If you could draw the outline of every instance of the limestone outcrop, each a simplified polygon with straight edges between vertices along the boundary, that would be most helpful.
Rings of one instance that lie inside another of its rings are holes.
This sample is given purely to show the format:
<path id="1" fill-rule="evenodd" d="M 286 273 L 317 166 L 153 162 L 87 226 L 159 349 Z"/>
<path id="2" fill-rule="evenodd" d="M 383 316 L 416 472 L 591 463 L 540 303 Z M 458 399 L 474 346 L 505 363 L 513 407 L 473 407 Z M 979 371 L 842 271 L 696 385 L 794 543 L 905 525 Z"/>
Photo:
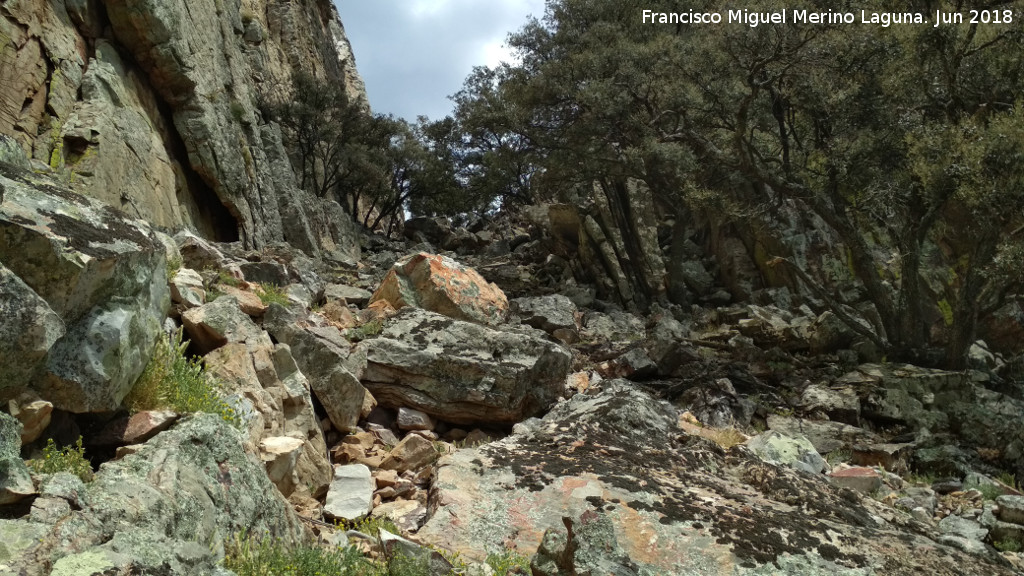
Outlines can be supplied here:
<path id="1" fill-rule="evenodd" d="M 312 197 L 297 188 L 278 129 L 264 122 L 260 108 L 261 101 L 290 90 L 292 70 L 303 70 L 344 85 L 351 99 L 365 102 L 365 91 L 334 5 L 329 2 L 265 0 L 196 1 L 118 0 L 56 3 L 37 0 L 6 4 L 0 18 L 0 132 L 13 137 L 27 155 L 70 179 L 74 190 L 168 229 L 189 228 L 208 238 L 227 241 L 240 240 L 253 249 L 284 240 L 312 255 L 323 250 L 349 258 L 359 257 L 354 230 L 335 202 Z"/>
<path id="2" fill-rule="evenodd" d="M 71 506 L 55 507 L 57 518 L 45 518 L 36 513 L 20 520 L 4 520 L 0 533 L 32 535 L 32 539 L 7 548 L 6 568 L 14 573 L 41 574 L 70 574 L 86 565 L 94 574 L 116 569 L 131 573 L 214 574 L 226 541 L 241 533 L 266 534 L 293 543 L 304 538 L 304 528 L 288 504 L 270 482 L 261 463 L 245 453 L 241 434 L 215 415 L 195 415 L 162 433 L 127 457 L 104 465 L 90 484 L 62 489 L 53 480 L 75 484 L 76 477 L 60 473 L 44 484 L 35 507 L 44 510 L 43 501 L 70 501 Z"/>
<path id="3" fill-rule="evenodd" d="M 903 517 L 885 520 L 879 503 L 836 489 L 820 478 L 761 461 L 742 448 L 724 449 L 700 438 L 677 434 L 672 408 L 649 397 L 624 381 L 611 381 L 601 392 L 577 395 L 540 420 L 531 420 L 517 426 L 515 435 L 474 450 L 462 450 L 441 459 L 430 499 L 439 507 L 417 535 L 434 544 L 456 550 L 469 559 L 486 557 L 488 551 L 512 545 L 522 554 L 533 554 L 533 574 L 599 573 L 604 574 L 762 574 L 765 570 L 791 574 L 860 574 L 878 572 L 889 574 L 960 574 L 963 566 L 974 574 L 1012 574 L 1002 559 L 983 548 L 972 556 L 922 535 Z"/>
<path id="4" fill-rule="evenodd" d="M 171 301 L 167 281 L 167 258 L 164 246 L 148 223 L 130 219 L 106 205 L 70 191 L 56 182 L 24 172 L 14 179 L 0 175 L 0 187 L 5 191 L 0 209 L 0 315 L 0 332 L 5 360 L 0 368 L 0 392 L 8 396 L 28 388 L 60 409 L 75 412 L 107 411 L 116 409 L 147 364 Z"/>

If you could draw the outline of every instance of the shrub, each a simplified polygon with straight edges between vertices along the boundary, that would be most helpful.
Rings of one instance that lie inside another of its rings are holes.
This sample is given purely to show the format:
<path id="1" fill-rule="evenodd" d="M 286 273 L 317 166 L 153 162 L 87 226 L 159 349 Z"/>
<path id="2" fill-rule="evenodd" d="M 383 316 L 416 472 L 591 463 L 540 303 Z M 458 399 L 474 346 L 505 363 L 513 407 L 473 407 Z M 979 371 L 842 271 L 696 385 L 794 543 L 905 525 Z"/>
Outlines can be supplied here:
<path id="1" fill-rule="evenodd" d="M 186 351 L 189 341 L 182 341 L 182 332 L 180 328 L 173 338 L 159 338 L 151 361 L 125 401 L 126 406 L 133 412 L 169 408 L 181 413 L 206 412 L 220 415 L 225 421 L 237 425 L 239 420 L 233 409 L 216 393 L 217 383 L 204 372 L 201 361 L 187 357 Z"/>
<path id="2" fill-rule="evenodd" d="M 79 437 L 75 445 L 62 448 L 58 448 L 53 439 L 49 439 L 45 448 L 41 459 L 29 460 L 26 465 L 37 474 L 51 474 L 61 472 L 67 472 L 77 475 L 84 483 L 93 480 L 93 471 L 91 466 L 84 456 L 84 450 L 81 437 Z"/>
<path id="3" fill-rule="evenodd" d="M 486 562 L 494 571 L 495 576 L 508 576 L 512 574 L 530 574 L 530 559 L 510 550 L 507 550 L 501 553 L 492 553 L 488 555 Z"/>
<path id="4" fill-rule="evenodd" d="M 274 284 L 266 283 L 260 283 L 256 291 L 264 305 L 269 305 L 273 302 L 287 307 L 290 302 L 288 296 L 282 288 Z"/>
<path id="5" fill-rule="evenodd" d="M 993 542 L 993 546 L 998 550 L 1002 552 L 1020 552 L 1022 548 L 1021 542 L 1014 540 L 1004 540 Z"/>

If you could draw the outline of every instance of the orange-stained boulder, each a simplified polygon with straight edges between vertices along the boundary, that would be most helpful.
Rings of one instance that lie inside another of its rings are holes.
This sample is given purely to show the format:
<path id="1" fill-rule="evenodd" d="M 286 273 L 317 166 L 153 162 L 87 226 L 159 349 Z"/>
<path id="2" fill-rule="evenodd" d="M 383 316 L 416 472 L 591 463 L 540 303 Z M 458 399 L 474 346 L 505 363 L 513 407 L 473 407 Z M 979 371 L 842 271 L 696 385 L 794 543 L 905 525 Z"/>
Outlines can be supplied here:
<path id="1" fill-rule="evenodd" d="M 397 309 L 407 306 L 420 308 L 448 316 L 455 319 L 485 324 L 496 324 L 504 320 L 508 307 L 508 300 L 500 288 L 488 282 L 474 270 L 446 257 L 424 253 L 418 253 L 397 262 L 389 272 L 369 302 L 386 301 Z"/>

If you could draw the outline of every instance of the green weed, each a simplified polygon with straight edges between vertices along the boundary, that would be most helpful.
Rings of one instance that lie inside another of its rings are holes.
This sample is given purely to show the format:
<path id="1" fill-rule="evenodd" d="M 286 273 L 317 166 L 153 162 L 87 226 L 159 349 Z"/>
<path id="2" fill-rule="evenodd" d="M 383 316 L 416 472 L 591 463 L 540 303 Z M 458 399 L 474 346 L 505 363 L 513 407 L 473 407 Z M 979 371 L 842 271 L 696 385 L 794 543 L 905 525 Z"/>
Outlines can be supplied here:
<path id="1" fill-rule="evenodd" d="M 375 568 L 353 547 L 331 550 L 310 546 L 287 546 L 278 541 L 256 539 L 238 536 L 226 545 L 224 566 L 233 571 L 239 576 L 323 576 L 334 575 L 369 576 L 375 573 Z"/>
<path id="2" fill-rule="evenodd" d="M 1020 552 L 1022 548 L 1021 542 L 1014 540 L 1004 540 L 993 542 L 993 546 L 998 550 L 1002 552 Z"/>
<path id="3" fill-rule="evenodd" d="M 75 445 L 59 448 L 52 438 L 48 440 L 41 459 L 30 460 L 26 463 L 31 470 L 38 474 L 53 474 L 59 472 L 68 472 L 76 475 L 84 482 L 92 481 L 94 474 L 91 466 L 84 456 L 84 450 L 81 437 L 79 437 Z"/>
<path id="4" fill-rule="evenodd" d="M 290 302 L 288 296 L 282 288 L 276 285 L 268 283 L 260 283 L 256 291 L 263 304 L 268 306 L 272 303 L 276 303 L 287 307 Z"/>
<path id="5" fill-rule="evenodd" d="M 217 393 L 218 383 L 204 371 L 201 361 L 187 357 L 186 351 L 189 341 L 182 341 L 182 331 L 180 328 L 173 338 L 159 337 L 152 359 L 133 389 L 125 400 L 125 405 L 133 412 L 162 409 L 171 409 L 180 413 L 206 412 L 220 415 L 227 422 L 238 425 L 239 419 L 234 410 Z"/>
<path id="6" fill-rule="evenodd" d="M 514 574 L 530 574 L 530 559 L 513 551 L 507 550 L 500 553 L 492 553 L 487 556 L 486 563 L 494 570 L 495 576 L 508 576 Z"/>
<path id="7" fill-rule="evenodd" d="M 354 343 L 373 338 L 381 334 L 383 330 L 383 322 L 380 320 L 374 320 L 356 328 L 350 329 L 345 332 L 345 336 L 349 341 Z"/>

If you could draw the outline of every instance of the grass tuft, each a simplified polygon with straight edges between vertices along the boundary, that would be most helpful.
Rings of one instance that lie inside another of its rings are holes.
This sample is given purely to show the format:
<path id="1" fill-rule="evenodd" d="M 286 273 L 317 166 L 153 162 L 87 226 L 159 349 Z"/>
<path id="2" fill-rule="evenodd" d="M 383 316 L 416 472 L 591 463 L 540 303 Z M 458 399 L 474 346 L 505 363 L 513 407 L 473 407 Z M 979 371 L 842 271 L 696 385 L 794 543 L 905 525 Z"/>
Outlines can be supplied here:
<path id="1" fill-rule="evenodd" d="M 183 335 L 180 328 L 173 338 L 163 337 L 159 338 L 151 361 L 125 400 L 125 405 L 133 412 L 149 410 L 170 409 L 180 413 L 206 412 L 220 415 L 224 420 L 237 426 L 239 422 L 236 412 L 221 397 L 217 391 L 218 383 L 204 371 L 201 361 L 187 357 L 186 351 L 189 341 L 182 341 Z"/>
<path id="2" fill-rule="evenodd" d="M 274 284 L 266 283 L 260 283 L 256 291 L 263 304 L 268 306 L 273 303 L 276 303 L 287 307 L 290 303 L 288 296 L 282 288 Z"/>

